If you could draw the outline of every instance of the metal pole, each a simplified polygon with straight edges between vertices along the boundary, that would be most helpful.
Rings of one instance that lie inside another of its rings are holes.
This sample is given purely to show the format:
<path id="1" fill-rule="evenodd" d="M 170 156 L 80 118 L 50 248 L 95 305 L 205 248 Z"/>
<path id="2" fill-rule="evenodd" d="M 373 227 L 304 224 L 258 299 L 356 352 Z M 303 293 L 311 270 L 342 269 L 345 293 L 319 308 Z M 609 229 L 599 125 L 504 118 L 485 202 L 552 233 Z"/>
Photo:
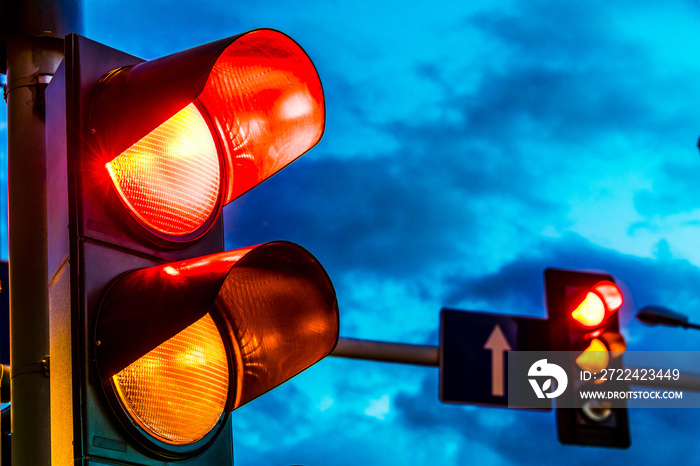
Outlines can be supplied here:
<path id="1" fill-rule="evenodd" d="M 4 94 L 8 111 L 8 158 L 10 266 L 11 352 L 12 465 L 17 466 L 47 466 L 51 464 L 51 438 L 49 376 L 49 330 L 47 221 L 48 217 L 46 193 L 47 170 L 44 111 L 44 90 L 63 57 L 63 37 L 70 32 L 80 32 L 82 6 L 80 0 L 36 0 L 19 2 L 3 0 L 4 27 L 2 39 L 6 39 L 6 60 L 7 82 Z"/>
<path id="2" fill-rule="evenodd" d="M 344 338 L 339 338 L 337 346 L 329 356 L 357 359 L 428 366 L 440 366 L 438 346 L 424 346 Z M 681 372 L 678 380 L 633 380 L 630 385 L 635 386 L 700 392 L 700 374 L 688 373 Z M 641 371 L 646 368 L 626 366 L 626 369 Z M 658 367 L 653 370 L 658 371 Z"/>
<path id="3" fill-rule="evenodd" d="M 428 366 L 439 366 L 439 347 L 392 343 L 375 341 L 344 338 L 339 338 L 338 343 L 330 356 L 358 359 L 419 365 Z"/>
<path id="4" fill-rule="evenodd" d="M 62 58 L 62 45 L 61 41 L 35 38 L 10 38 L 7 42 L 8 83 L 6 93 L 8 113 L 8 163 L 10 262 L 10 330 L 11 336 L 10 359 L 12 370 L 12 463 L 19 465 L 50 465 L 50 400 L 48 372 L 49 338 L 47 277 L 48 273 L 46 225 L 46 171 L 44 125 L 42 110 L 43 88 Z"/>

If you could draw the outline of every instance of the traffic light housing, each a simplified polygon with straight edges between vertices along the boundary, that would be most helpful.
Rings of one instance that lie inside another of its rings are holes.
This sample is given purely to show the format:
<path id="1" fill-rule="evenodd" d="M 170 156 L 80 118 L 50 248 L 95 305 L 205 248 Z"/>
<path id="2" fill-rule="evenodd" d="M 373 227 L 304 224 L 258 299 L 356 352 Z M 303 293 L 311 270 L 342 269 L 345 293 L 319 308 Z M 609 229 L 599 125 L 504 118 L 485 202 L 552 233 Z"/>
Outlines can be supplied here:
<path id="1" fill-rule="evenodd" d="M 224 252 L 222 207 L 280 170 L 315 145 L 324 133 L 325 111 L 322 88 L 314 66 L 298 44 L 277 30 L 259 29 L 147 62 L 77 35 L 66 36 L 65 58 L 47 89 L 48 208 L 52 214 L 48 225 L 51 327 L 52 462 L 81 460 L 86 464 L 192 465 L 233 463 L 230 412 L 299 373 L 331 352 L 338 338 L 338 307 L 332 283 L 320 263 L 304 248 L 285 240 Z"/>
<path id="2" fill-rule="evenodd" d="M 603 369 L 622 369 L 625 342 L 619 331 L 618 310 L 623 302 L 623 296 L 612 275 L 555 269 L 549 268 L 544 273 L 547 309 L 549 313 L 551 349 L 559 354 L 558 360 L 567 373 L 571 387 L 556 399 L 557 407 L 556 411 L 559 441 L 565 444 L 626 448 L 630 446 L 629 426 L 626 402 L 617 399 L 614 406 L 606 400 L 577 401 L 579 390 L 596 391 L 627 390 L 627 385 L 623 382 L 602 379 L 607 377 L 582 377 L 582 371 L 600 374 Z"/>

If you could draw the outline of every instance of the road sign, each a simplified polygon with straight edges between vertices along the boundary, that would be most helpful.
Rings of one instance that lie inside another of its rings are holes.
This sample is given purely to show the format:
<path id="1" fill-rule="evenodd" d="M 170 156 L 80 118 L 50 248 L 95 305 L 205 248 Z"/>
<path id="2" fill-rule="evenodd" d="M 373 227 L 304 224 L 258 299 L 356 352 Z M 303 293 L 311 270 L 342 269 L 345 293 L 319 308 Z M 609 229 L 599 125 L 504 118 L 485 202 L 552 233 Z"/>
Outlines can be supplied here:
<path id="1" fill-rule="evenodd" d="M 508 407 L 506 357 L 508 351 L 549 351 L 549 342 L 547 320 L 535 318 L 447 309 L 442 309 L 441 315 L 440 366 L 440 401 L 448 403 L 462 403 L 504 407 Z"/>

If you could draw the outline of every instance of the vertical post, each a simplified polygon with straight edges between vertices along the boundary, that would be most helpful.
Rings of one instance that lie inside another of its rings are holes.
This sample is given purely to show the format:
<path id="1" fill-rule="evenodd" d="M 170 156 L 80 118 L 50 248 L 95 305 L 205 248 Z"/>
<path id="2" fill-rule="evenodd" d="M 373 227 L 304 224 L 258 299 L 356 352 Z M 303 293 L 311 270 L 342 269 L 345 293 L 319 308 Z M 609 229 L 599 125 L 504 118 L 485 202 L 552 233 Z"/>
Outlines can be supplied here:
<path id="1" fill-rule="evenodd" d="M 7 89 L 8 117 L 8 173 L 9 203 L 11 344 L 10 361 L 13 372 L 11 381 L 12 393 L 12 463 L 19 465 L 47 465 L 51 464 L 50 449 L 50 399 L 48 371 L 49 343 L 47 269 L 47 237 L 45 131 L 42 105 L 44 85 L 61 60 L 62 46 L 60 41 L 41 38 L 9 38 L 7 45 L 8 80 Z"/>
<path id="2" fill-rule="evenodd" d="M 12 464 L 16 466 L 51 466 L 51 441 L 49 368 L 49 331 L 48 252 L 50 247 L 47 234 L 48 218 L 46 192 L 47 182 L 44 107 L 44 90 L 63 57 L 63 37 L 70 32 L 79 32 L 82 16 L 81 0 L 33 0 L 20 2 L 3 0 L 4 37 L 6 44 L 7 83 L 5 91 L 8 113 L 8 201 L 9 207 L 11 340 L 10 359 L 12 370 Z"/>

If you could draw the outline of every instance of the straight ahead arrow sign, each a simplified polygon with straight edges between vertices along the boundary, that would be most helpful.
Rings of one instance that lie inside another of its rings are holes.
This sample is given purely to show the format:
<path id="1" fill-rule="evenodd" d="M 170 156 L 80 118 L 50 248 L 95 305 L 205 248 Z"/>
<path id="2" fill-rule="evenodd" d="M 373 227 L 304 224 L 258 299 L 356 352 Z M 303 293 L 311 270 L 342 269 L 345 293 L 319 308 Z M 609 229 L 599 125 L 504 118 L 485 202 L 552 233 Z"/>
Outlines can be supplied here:
<path id="1" fill-rule="evenodd" d="M 491 392 L 493 396 L 505 396 L 504 380 L 505 376 L 504 369 L 504 352 L 512 350 L 498 324 L 496 323 L 483 348 L 492 351 L 492 388 Z"/>
<path id="2" fill-rule="evenodd" d="M 441 312 L 440 337 L 440 400 L 445 403 L 464 403 L 487 406 L 511 407 L 509 389 L 508 361 L 506 351 L 515 352 L 550 351 L 549 330 L 548 319 L 442 308 Z M 513 381 L 525 385 L 524 393 L 531 394 L 526 375 L 521 376 L 520 372 Z M 551 410 L 552 399 L 546 398 L 542 408 L 536 409 Z"/>

